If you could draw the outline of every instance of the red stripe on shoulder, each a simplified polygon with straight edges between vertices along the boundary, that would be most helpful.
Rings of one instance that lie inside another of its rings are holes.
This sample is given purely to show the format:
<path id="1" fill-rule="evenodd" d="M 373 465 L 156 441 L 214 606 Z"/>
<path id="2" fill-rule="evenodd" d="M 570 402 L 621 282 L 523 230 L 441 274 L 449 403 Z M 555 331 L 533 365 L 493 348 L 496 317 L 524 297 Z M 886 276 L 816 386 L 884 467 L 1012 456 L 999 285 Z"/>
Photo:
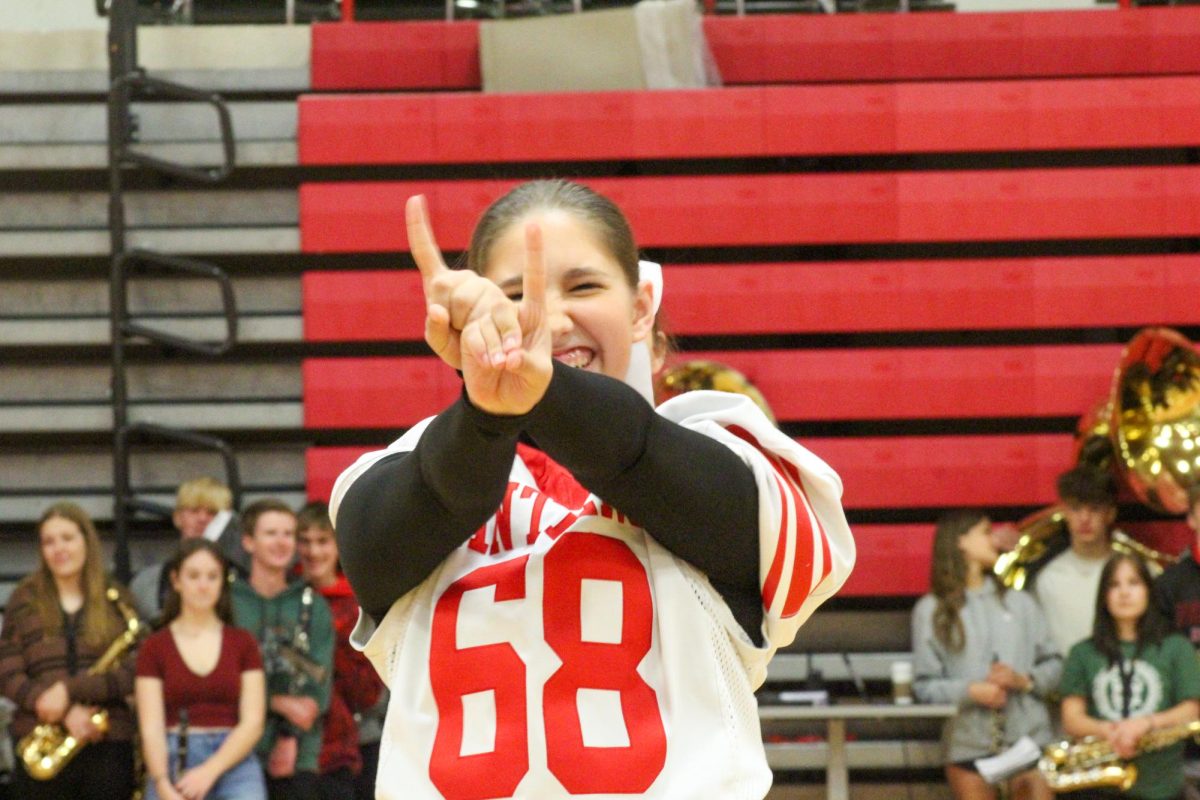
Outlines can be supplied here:
<path id="1" fill-rule="evenodd" d="M 785 484 L 777 473 L 775 481 L 780 498 L 781 514 L 781 521 L 777 536 L 775 554 L 763 583 L 762 591 L 764 608 L 769 609 L 773 606 L 791 541 L 788 535 L 789 521 Z M 746 442 L 761 452 L 764 452 L 756 437 L 742 427 L 734 425 L 727 428 L 729 432 Z"/>
<path id="2" fill-rule="evenodd" d="M 727 430 L 754 447 L 766 458 L 776 475 L 784 511 L 776 560 L 789 548 L 794 548 L 794 556 L 782 613 L 785 618 L 798 613 L 814 584 L 814 560 L 813 556 L 814 534 L 812 523 L 817 515 L 813 514 L 797 467 L 761 445 L 758 438 L 740 426 L 729 426 Z M 822 580 L 831 570 L 828 541 L 818 518 L 816 531 L 821 543 L 823 559 Z M 786 495 L 790 495 L 796 516 L 794 540 L 788 536 Z M 771 604 L 766 602 L 767 592 L 764 584 L 764 604 L 768 609 Z M 776 565 L 772 563 L 772 573 Z"/>
<path id="3" fill-rule="evenodd" d="M 813 511 L 812 516 L 816 523 L 821 544 L 823 559 L 823 566 L 820 580 L 824 580 L 831 572 L 831 557 L 828 536 L 824 529 L 819 516 Z M 790 462 L 783 461 L 783 466 L 801 494 L 807 508 L 811 511 L 812 507 L 803 484 L 802 478 L 796 466 Z"/>

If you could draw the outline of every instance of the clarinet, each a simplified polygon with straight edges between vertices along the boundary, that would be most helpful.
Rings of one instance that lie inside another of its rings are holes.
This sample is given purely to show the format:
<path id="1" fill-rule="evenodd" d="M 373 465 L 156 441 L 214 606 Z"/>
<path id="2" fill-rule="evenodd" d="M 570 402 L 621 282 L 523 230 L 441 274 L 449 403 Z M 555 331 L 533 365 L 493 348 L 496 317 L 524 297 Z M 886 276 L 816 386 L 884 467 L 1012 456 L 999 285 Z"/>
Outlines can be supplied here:
<path id="1" fill-rule="evenodd" d="M 993 754 L 998 754 L 1005 749 L 1005 738 L 1007 722 L 1006 708 L 991 710 L 991 748 Z M 999 800 L 1007 800 L 1009 793 L 1008 780 L 1003 780 L 996 787 L 996 795 Z M 993 653 L 992 663 L 994 664 L 1000 661 L 999 654 Z"/>
<path id="2" fill-rule="evenodd" d="M 186 708 L 182 708 L 179 713 L 179 728 L 176 767 L 176 781 L 184 773 L 187 768 L 188 754 L 188 713 Z"/>

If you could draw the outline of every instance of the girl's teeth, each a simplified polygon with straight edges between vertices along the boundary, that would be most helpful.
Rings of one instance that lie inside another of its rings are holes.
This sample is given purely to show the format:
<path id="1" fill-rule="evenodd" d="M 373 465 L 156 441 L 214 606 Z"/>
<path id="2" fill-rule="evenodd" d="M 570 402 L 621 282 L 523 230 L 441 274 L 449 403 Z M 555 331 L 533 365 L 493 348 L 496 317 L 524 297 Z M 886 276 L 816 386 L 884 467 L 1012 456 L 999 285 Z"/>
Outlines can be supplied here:
<path id="1" fill-rule="evenodd" d="M 576 367 L 585 367 L 592 362 L 592 352 L 581 349 L 573 349 L 563 354 L 560 358 L 561 361 L 569 366 Z"/>

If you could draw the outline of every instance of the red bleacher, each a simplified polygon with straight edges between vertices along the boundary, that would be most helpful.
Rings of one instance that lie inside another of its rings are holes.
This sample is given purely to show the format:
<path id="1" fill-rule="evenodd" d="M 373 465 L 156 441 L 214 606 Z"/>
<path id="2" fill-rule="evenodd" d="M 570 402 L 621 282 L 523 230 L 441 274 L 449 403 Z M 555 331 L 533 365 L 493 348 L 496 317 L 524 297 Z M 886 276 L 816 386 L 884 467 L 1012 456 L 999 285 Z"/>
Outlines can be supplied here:
<path id="1" fill-rule="evenodd" d="M 613 199 L 625 212 L 642 247 L 690 247 L 862 243 L 1018 241 L 1056 239 L 1183 237 L 1200 235 L 1200 167 L 1124 167 L 893 173 L 722 175 L 588 179 L 583 182 Z M 402 210 L 408 197 L 422 192 L 428 196 L 432 221 L 442 248 L 459 251 L 467 245 L 472 226 L 489 201 L 515 185 L 515 181 L 473 180 L 466 181 L 346 182 L 304 184 L 300 190 L 301 247 L 304 252 L 385 252 L 406 250 Z"/>
<path id="2" fill-rule="evenodd" d="M 801 444 L 818 453 L 838 470 L 845 487 L 844 504 L 850 509 L 1023 505 L 1042 505 L 1054 502 L 1053 482 L 1065 462 L 1073 458 L 1074 442 L 1069 435 L 1041 434 L 1035 435 L 888 437 L 843 439 L 821 438 L 803 439 Z M 337 475 L 362 454 L 380 447 L 328 447 L 311 449 L 307 457 L 309 496 L 327 498 Z"/>
<path id="3" fill-rule="evenodd" d="M 481 84 L 477 22 L 458 23 L 424 22 L 336 24 L 312 24 L 311 85 L 314 90 L 368 89 L 479 89 Z"/>
<path id="4" fill-rule="evenodd" d="M 960 330 L 967 324 L 973 329 L 1071 328 L 1097 325 L 1133 327 L 1155 324 L 1184 325 L 1196 322 L 1196 298 L 1200 296 L 1200 255 L 1135 256 L 923 261 L 687 265 L 665 266 L 664 311 L 673 335 L 836 333 L 879 331 Z M 425 308 L 419 277 L 415 270 L 385 271 L 309 271 L 303 276 L 304 337 L 310 341 L 413 341 L 422 339 Z"/>
<path id="5" fill-rule="evenodd" d="M 928 592 L 933 533 L 933 525 L 887 525 L 862 524 L 853 526 L 858 551 L 854 570 L 838 595 L 847 597 L 916 596 Z M 1140 541 L 1162 552 L 1177 553 L 1188 544 L 1187 528 L 1173 522 L 1147 522 L 1122 525 L 1122 529 Z"/>
<path id="6" fill-rule="evenodd" d="M 1200 147 L 1200 8 L 1110 12 L 707 17 L 704 27 L 729 88 L 700 91 L 481 95 L 479 89 L 478 26 L 474 23 L 370 23 L 314 26 L 312 85 L 317 92 L 419 90 L 403 94 L 314 95 L 300 100 L 299 154 L 306 165 L 456 165 L 454 180 L 321 182 L 301 186 L 301 246 L 305 253 L 402 253 L 404 200 L 412 193 L 427 193 L 439 242 L 448 250 L 462 250 L 479 211 L 515 182 L 492 179 L 510 164 L 593 162 L 586 182 L 613 198 L 629 215 L 641 247 L 703 250 L 687 261 L 703 261 L 714 247 L 777 248 L 765 261 L 749 252 L 734 264 L 667 263 L 664 307 L 671 331 L 683 336 L 742 336 L 714 352 L 685 352 L 679 358 L 713 358 L 741 370 L 760 388 L 784 423 L 848 422 L 855 432 L 885 420 L 896 435 L 831 435 L 803 442 L 840 470 L 848 509 L 879 522 L 855 526 L 860 561 L 843 594 L 903 597 L 927 590 L 931 524 L 937 509 L 954 506 L 1035 507 L 1051 501 L 1054 476 L 1074 460 L 1070 434 L 1028 432 L 1085 413 L 1107 395 L 1121 346 L 1114 331 L 1151 324 L 1200 326 L 1200 259 L 1177 241 L 1200 236 L 1200 173 L 1182 149 Z M 314 432 L 343 431 L 381 440 L 449 404 L 461 391 L 454 374 L 431 357 L 311 358 L 304 363 L 305 422 Z M 420 341 L 425 310 L 418 279 L 404 256 L 391 271 L 308 272 L 303 281 L 306 340 L 330 343 Z M 339 471 L 366 448 L 315 448 L 309 452 L 309 493 L 322 497 Z M 1177 552 L 1189 535 L 1176 521 L 1124 526 L 1152 546 Z M 869 244 L 883 255 L 869 262 L 829 247 L 820 264 L 777 253 L 788 246 Z M 691 166 L 648 169 L 670 176 L 608 177 L 606 162 L 692 161 Z M 1046 163 L 1051 152 L 1086 154 L 1072 166 L 1012 167 L 975 154 L 1018 153 L 1023 164 Z M 914 259 L 908 244 L 969 244 L 984 255 Z M 1132 157 L 1129 166 L 1104 165 L 1096 150 L 1172 153 L 1166 158 Z M 1021 331 L 1049 331 L 1076 344 L 1012 344 Z M 1068 240 L 1087 240 L 1087 256 L 1045 256 Z M 1003 346 L 961 346 L 995 330 Z M 802 334 L 795 347 L 752 337 Z M 980 419 L 999 434 L 966 435 Z M 848 156 L 819 162 L 820 172 L 802 158 Z M 1139 249 L 1187 254 L 1132 255 Z"/>
<path id="7" fill-rule="evenodd" d="M 681 91 L 526 94 L 436 94 L 315 95 L 301 98 L 299 106 L 299 159 L 304 164 L 438 163 L 742 157 L 805 155 L 1084 149 L 1180 146 L 1200 141 L 1200 75 L 1140 78 L 755 87 Z"/>
<path id="8" fill-rule="evenodd" d="M 847 508 L 874 507 L 855 499 L 853 486 L 877 493 L 876 503 L 891 506 L 910 504 L 914 499 L 909 488 L 912 474 L 922 475 L 921 486 L 928 492 L 917 500 L 918 505 L 952 507 L 975 504 L 1044 503 L 1052 502 L 1053 477 L 1071 455 L 1072 441 L 1066 436 L 1034 436 L 1026 437 L 1000 437 L 999 447 L 983 437 L 932 437 L 927 439 L 863 440 L 833 444 L 832 440 L 808 441 L 808 445 L 822 454 L 838 469 L 847 487 Z M 853 526 L 859 550 L 856 568 L 841 593 L 845 596 L 913 596 L 927 592 L 933 527 L 929 524 L 868 524 Z M 307 456 L 309 497 L 327 499 L 338 474 L 371 447 L 329 447 L 309 449 Z M 1186 530 L 1173 523 L 1137 523 L 1123 527 L 1142 541 L 1165 552 L 1178 552 L 1187 542 Z"/>
<path id="9" fill-rule="evenodd" d="M 789 350 L 755 350 L 687 353 L 685 357 L 717 360 L 741 371 L 768 397 L 778 419 L 787 421 L 933 419 L 997 417 L 1050 417 L 1078 415 L 1106 396 L 1121 348 L 1111 345 L 1072 346 Z M 311 428 L 404 428 L 439 410 L 459 395 L 458 377 L 434 357 L 378 357 L 374 358 L 311 358 L 304 361 L 305 425 Z"/>
<path id="10" fill-rule="evenodd" d="M 725 83 L 731 84 L 812 83 L 828 82 L 1148 75 L 1200 73 L 1200 49 L 1194 45 L 1200 18 L 1199 9 L 1140 9 L 1136 14 L 1069 11 L 1004 13 L 888 15 L 884 14 L 713 16 L 704 18 L 705 33 Z M 310 82 L 315 91 L 373 89 L 480 89 L 478 23 L 398 23 L 314 24 Z"/>

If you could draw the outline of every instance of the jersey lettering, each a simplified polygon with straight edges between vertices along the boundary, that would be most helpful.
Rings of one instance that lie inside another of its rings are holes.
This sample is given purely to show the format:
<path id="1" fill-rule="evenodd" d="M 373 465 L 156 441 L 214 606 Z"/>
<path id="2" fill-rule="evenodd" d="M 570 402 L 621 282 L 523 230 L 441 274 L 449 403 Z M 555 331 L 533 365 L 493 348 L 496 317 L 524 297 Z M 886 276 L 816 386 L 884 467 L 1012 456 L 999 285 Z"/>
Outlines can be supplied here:
<path id="1" fill-rule="evenodd" d="M 646 570 L 623 541 L 592 533 L 576 532 L 559 537 L 544 557 L 542 626 L 547 643 L 563 663 L 543 686 L 543 717 L 547 749 L 547 767 L 570 794 L 639 794 L 648 789 L 664 768 L 667 741 L 655 691 L 636 670 L 652 646 L 653 604 Z M 524 599 L 528 555 L 510 561 L 478 568 L 452 584 L 438 600 L 433 619 L 430 677 L 440 718 L 429 768 L 431 781 L 448 800 L 482 800 L 511 797 L 529 770 L 526 666 L 511 644 L 501 643 L 459 648 L 456 640 L 463 593 L 494 585 L 496 603 Z M 495 723 L 494 750 L 463 755 L 463 740 L 470 735 L 465 707 L 487 691 L 492 693 Z M 602 596 L 620 599 L 620 616 L 593 613 L 585 619 L 588 588 Z M 584 718 L 588 708 L 600 710 L 600 720 Z"/>

